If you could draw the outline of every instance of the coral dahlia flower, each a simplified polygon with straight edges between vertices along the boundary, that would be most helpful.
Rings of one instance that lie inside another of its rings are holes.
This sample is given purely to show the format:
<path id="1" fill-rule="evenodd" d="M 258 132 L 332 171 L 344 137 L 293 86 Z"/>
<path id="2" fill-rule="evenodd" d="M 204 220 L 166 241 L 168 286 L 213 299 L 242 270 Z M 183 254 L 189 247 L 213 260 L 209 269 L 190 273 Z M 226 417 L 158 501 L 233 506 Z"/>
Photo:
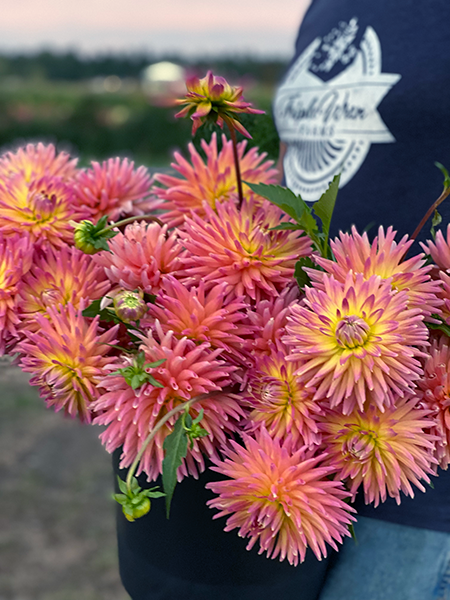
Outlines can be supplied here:
<path id="1" fill-rule="evenodd" d="M 354 510 L 343 501 L 350 495 L 343 488 L 341 482 L 328 480 L 328 475 L 333 472 L 333 467 L 321 466 L 322 456 L 310 458 L 301 450 L 292 453 L 288 447 L 279 440 L 273 440 L 263 429 L 256 439 L 243 435 L 245 448 L 232 440 L 224 451 L 227 457 L 224 461 L 213 459 L 215 465 L 212 469 L 230 478 L 224 481 L 208 483 L 207 487 L 219 496 L 207 503 L 220 511 L 214 518 L 230 515 L 227 520 L 225 532 L 237 528 L 239 536 L 251 538 L 246 549 L 250 550 L 259 540 L 260 554 L 266 552 L 268 558 L 283 560 L 287 559 L 290 564 L 296 565 L 304 560 L 307 547 L 311 548 L 319 560 L 327 554 L 326 544 L 337 550 L 336 541 L 341 543 L 344 536 L 350 535 L 348 528 L 354 518 L 350 513 Z"/>
<path id="2" fill-rule="evenodd" d="M 76 169 L 77 159 L 71 159 L 67 153 L 63 152 L 57 154 L 54 144 L 45 145 L 39 142 L 38 144 L 28 144 L 24 147 L 19 148 L 16 152 L 9 152 L 0 158 L 0 177 L 2 178 L 18 175 L 27 183 L 46 177 L 57 177 L 67 181 L 76 175 Z"/>
<path id="3" fill-rule="evenodd" d="M 423 372 L 418 357 L 426 355 L 416 347 L 427 345 L 428 334 L 420 309 L 407 309 L 407 292 L 393 292 L 390 280 L 383 281 L 379 276 L 373 276 L 366 280 L 359 274 L 355 276 L 350 271 L 344 283 L 337 282 L 332 276 L 324 275 L 323 282 L 324 290 L 305 287 L 306 297 L 303 305 L 297 304 L 292 305 L 283 341 L 291 348 L 291 354 L 286 360 L 297 360 L 303 363 L 296 372 L 306 380 L 305 387 L 317 387 L 314 399 L 329 399 L 331 409 L 343 403 L 343 412 L 347 414 L 353 411 L 356 405 L 362 410 L 366 402 L 374 403 L 382 410 L 393 403 L 394 394 L 401 396 L 412 391 Z"/>
<path id="4" fill-rule="evenodd" d="M 20 306 L 21 318 L 25 320 L 25 327 L 35 330 L 38 326 L 35 317 L 36 313 L 46 313 L 49 307 L 54 306 L 71 304 L 77 310 L 82 300 L 88 303 L 104 296 L 110 288 L 110 284 L 101 268 L 94 263 L 93 258 L 74 247 L 63 246 L 60 250 L 51 249 L 44 253 L 37 254 L 30 270 L 24 278 L 20 293 Z"/>
<path id="5" fill-rule="evenodd" d="M 180 256 L 182 252 L 182 247 L 175 232 L 167 236 L 167 226 L 162 227 L 157 223 L 149 223 L 141 222 L 131 224 L 127 226 L 124 233 L 120 232 L 109 241 L 110 252 L 104 251 L 95 255 L 94 259 L 98 265 L 104 268 L 106 274 L 112 284 L 116 284 L 120 287 L 132 291 L 139 288 L 148 293 L 154 294 L 159 291 L 166 275 L 171 274 L 176 274 L 181 267 Z"/>
<path id="6" fill-rule="evenodd" d="M 447 225 L 446 239 L 441 230 L 437 230 L 434 242 L 428 239 L 426 243 L 427 244 L 421 243 L 422 247 L 427 254 L 430 254 L 433 260 L 441 270 L 446 271 L 450 269 L 450 224 Z"/>
<path id="7" fill-rule="evenodd" d="M 434 340 L 428 358 L 425 363 L 424 374 L 423 378 L 418 381 L 418 396 L 426 407 L 432 410 L 435 422 L 431 430 L 437 437 L 436 444 L 436 457 L 441 468 L 446 469 L 450 463 L 450 351 L 448 338 L 443 336 L 439 341 Z"/>
<path id="8" fill-rule="evenodd" d="M 234 198 L 237 202 L 237 187 L 232 142 L 222 135 L 222 149 L 218 153 L 217 144 L 217 138 L 214 133 L 209 144 L 204 140 L 200 141 L 206 157 L 206 163 L 193 145 L 189 143 L 190 163 L 179 153 L 174 154 L 176 162 L 171 165 L 184 179 L 166 174 L 159 174 L 155 176 L 156 180 L 168 189 L 153 188 L 159 197 L 165 201 L 163 207 L 165 211 L 161 218 L 171 227 L 181 225 L 186 217 L 194 211 L 200 216 L 205 216 L 203 205 L 204 200 L 215 210 L 217 204 Z M 265 160 L 266 154 L 258 154 L 256 148 L 252 148 L 245 153 L 247 142 L 243 141 L 237 145 L 242 180 L 254 183 L 276 183 L 277 170 L 272 168 L 273 162 Z M 257 197 L 244 182 L 243 189 L 244 197 L 248 199 Z"/>
<path id="9" fill-rule="evenodd" d="M 246 137 L 252 137 L 237 119 L 236 115 L 244 113 L 263 114 L 264 111 L 252 108 L 250 103 L 244 101 L 242 94 L 243 87 L 231 87 L 223 77 L 214 76 L 210 70 L 202 80 L 195 76 L 186 80 L 187 93 L 185 97 L 174 102 L 179 105 L 186 105 L 175 117 L 184 117 L 188 116 L 193 120 L 192 136 L 207 118 L 211 119 L 221 127 L 226 122 Z"/>
<path id="10" fill-rule="evenodd" d="M 297 258 L 311 254 L 311 240 L 306 236 L 300 236 L 299 231 L 271 231 L 283 218 L 280 210 L 267 202 L 255 211 L 253 201 L 245 201 L 239 211 L 232 201 L 217 206 L 217 215 L 205 202 L 204 206 L 207 216 L 207 222 L 196 215 L 186 220 L 184 229 L 181 233 L 187 252 L 183 260 L 185 267 L 184 273 L 193 281 L 203 280 L 209 285 L 225 282 L 227 286 L 226 291 L 237 296 L 245 295 L 254 300 L 260 299 L 262 294 L 266 296 L 276 296 L 291 282 Z"/>
<path id="11" fill-rule="evenodd" d="M 19 311 L 19 294 L 23 276 L 27 273 L 31 266 L 33 258 L 33 247 L 27 236 L 12 236 L 5 239 L 0 234 L 0 354 L 5 353 L 5 345 L 10 339 L 18 337 L 17 328 L 19 321 L 18 313 Z"/>
<path id="12" fill-rule="evenodd" d="M 100 384 L 104 392 L 94 406 L 98 414 L 95 423 L 108 426 L 100 437 L 109 453 L 122 446 L 121 467 L 126 468 L 132 464 L 149 433 L 163 416 L 179 404 L 203 394 L 213 392 L 210 396 L 193 404 L 189 412 L 194 419 L 203 408 L 204 414 L 201 425 L 209 435 L 195 440 L 178 472 L 179 480 L 191 473 L 195 478 L 205 467 L 204 455 L 215 456 L 217 446 L 225 443 L 225 434 L 234 431 L 243 413 L 235 397 L 221 390 L 230 383 L 230 375 L 235 368 L 220 360 L 221 350 L 212 351 L 208 342 L 197 345 L 185 338 L 178 340 L 171 331 L 164 334 L 157 322 L 155 338 L 149 331 L 139 350 L 145 353 L 146 364 L 165 359 L 159 367 L 149 368 L 149 372 L 163 387 L 155 387 L 148 382 L 134 391 L 121 375 L 113 374 L 103 377 Z M 174 416 L 158 432 L 143 454 L 138 472 L 145 472 L 149 480 L 156 479 L 162 470 L 163 450 L 164 439 L 170 434 L 179 415 Z M 126 367 L 132 359 L 126 357 L 114 365 L 117 370 Z"/>
<path id="13" fill-rule="evenodd" d="M 115 359 L 107 356 L 111 345 L 116 344 L 117 325 L 102 333 L 99 332 L 97 317 L 90 322 L 81 315 L 83 304 L 78 311 L 70 303 L 66 306 L 49 307 L 47 316 L 36 314 L 36 319 L 39 329 L 35 332 L 24 330 L 26 339 L 18 344 L 17 349 L 21 355 L 19 363 L 23 371 L 33 374 L 29 384 L 40 387 L 40 394 L 45 400 L 47 407 L 54 407 L 56 411 L 62 410 L 72 417 L 78 416 L 82 422 L 92 422 L 92 403 L 100 395 L 97 386 L 97 379 L 104 374 L 105 367 Z"/>
<path id="14" fill-rule="evenodd" d="M 272 349 L 269 355 L 263 355 L 258 358 L 255 365 L 248 373 L 248 385 L 244 396 L 250 407 L 248 430 L 254 431 L 263 425 L 271 437 L 283 440 L 290 436 L 294 448 L 299 448 L 305 445 L 311 447 L 320 443 L 321 439 L 317 423 L 317 415 L 322 413 L 319 403 L 313 400 L 315 388 L 306 388 L 300 378 L 295 374 L 299 367 L 299 361 L 286 361 L 288 350 L 279 342 Z"/>
<path id="15" fill-rule="evenodd" d="M 114 158 L 102 163 L 92 162 L 90 168 L 78 172 L 73 188 L 77 202 L 88 209 L 90 214 L 90 220 L 96 221 L 103 216 L 107 215 L 110 221 L 115 221 L 121 214 L 132 212 L 134 202 L 144 199 L 149 193 L 152 181 L 146 168 L 142 166 L 135 170 L 133 162 L 126 159 Z"/>
<path id="16" fill-rule="evenodd" d="M 65 244 L 73 242 L 73 228 L 71 224 L 72 220 L 77 221 L 87 217 L 86 209 L 76 206 L 74 197 L 70 188 L 62 179 L 55 177 L 44 177 L 29 184 L 17 176 L 8 181 L 3 181 L 0 187 L 0 230 L 4 235 L 21 234 L 27 234 L 34 243 L 41 247 L 53 246 L 58 248 Z"/>
<path id="17" fill-rule="evenodd" d="M 220 348 L 225 349 L 228 359 L 239 359 L 244 360 L 241 351 L 244 344 L 243 336 L 251 333 L 252 329 L 245 325 L 246 315 L 244 310 L 248 305 L 241 299 L 228 299 L 225 292 L 226 284 L 216 285 L 206 293 L 204 283 L 200 281 L 198 288 L 194 287 L 189 289 L 171 276 L 167 276 L 163 284 L 163 291 L 159 294 L 155 304 L 150 305 L 148 314 L 151 319 L 157 318 L 164 332 L 173 331 L 177 337 L 186 337 L 198 343 L 208 341 L 213 349 Z"/>
<path id="18" fill-rule="evenodd" d="M 434 313 L 439 313 L 439 307 L 443 302 L 438 298 L 440 290 L 440 283 L 431 279 L 430 273 L 432 266 L 426 264 L 424 254 L 419 254 L 403 261 L 405 255 L 413 242 L 405 236 L 397 243 L 395 239 L 396 233 L 391 226 L 385 231 L 382 226 L 371 244 L 366 233 L 359 234 L 354 226 L 350 234 L 341 232 L 338 238 L 330 243 L 336 261 L 329 260 L 321 257 L 316 257 L 317 263 L 339 281 L 344 282 L 350 269 L 354 273 L 360 273 L 367 279 L 374 275 L 378 275 L 383 279 L 391 279 L 392 289 L 407 292 L 409 308 L 420 308 L 427 318 Z M 320 281 L 323 272 L 316 270 L 307 271 L 314 281 Z"/>
<path id="19" fill-rule="evenodd" d="M 429 475 L 433 473 L 433 466 L 437 461 L 433 457 L 435 436 L 427 432 L 434 420 L 430 416 L 431 411 L 417 407 L 417 399 L 403 399 L 396 402 L 396 406 L 386 408 L 384 412 L 372 405 L 363 412 L 356 409 L 348 416 L 336 411 L 329 411 L 320 426 L 323 433 L 323 442 L 329 454 L 329 463 L 337 469 L 336 477 L 342 480 L 347 480 L 353 497 L 362 485 L 366 504 L 384 502 L 389 494 L 400 504 L 400 491 L 412 497 L 414 493 L 411 483 L 424 492 L 425 488 L 422 482 L 430 483 Z"/>

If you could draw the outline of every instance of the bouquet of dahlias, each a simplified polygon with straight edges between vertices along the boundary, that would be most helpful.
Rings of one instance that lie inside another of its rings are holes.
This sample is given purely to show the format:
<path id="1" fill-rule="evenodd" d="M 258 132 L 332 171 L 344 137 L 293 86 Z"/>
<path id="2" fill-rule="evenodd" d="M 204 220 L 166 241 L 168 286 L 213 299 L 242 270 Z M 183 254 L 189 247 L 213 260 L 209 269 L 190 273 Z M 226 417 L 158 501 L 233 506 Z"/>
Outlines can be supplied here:
<path id="1" fill-rule="evenodd" d="M 450 461 L 449 373 L 450 369 L 450 227 L 446 239 L 440 231 L 423 247 L 424 253 L 406 258 L 414 238 L 395 241 L 395 231 L 380 229 L 373 242 L 353 229 L 329 243 L 328 234 L 339 181 L 337 176 L 313 208 L 288 190 L 275 185 L 277 173 L 266 156 L 236 140 L 235 130 L 248 135 L 239 120 L 240 113 L 258 112 L 242 99 L 242 90 L 209 73 L 204 79 L 190 79 L 180 116 L 191 116 L 195 129 L 208 120 L 228 129 L 231 137 L 202 143 L 204 158 L 191 144 L 189 160 L 176 153 L 173 175 L 161 174 L 151 179 L 146 169 L 116 158 L 81 170 L 66 153 L 57 153 L 52 145 L 29 145 L 0 158 L 0 347 L 26 372 L 48 406 L 89 423 L 105 426 L 101 439 L 109 453 L 121 447 L 121 466 L 129 471 L 115 497 L 131 522 L 150 510 L 150 499 L 164 496 L 168 514 L 176 483 L 209 467 L 224 476 L 222 481 L 207 484 L 217 496 L 209 503 L 218 517 L 227 517 L 226 532 L 235 528 L 270 557 L 299 564 L 309 546 L 319 559 L 351 532 L 356 513 L 350 504 L 359 489 L 369 504 L 423 491 L 439 467 L 446 469 Z M 153 482 L 162 473 L 162 486 L 142 490 L 136 478 L 142 472 Z M 450 193 L 448 174 L 443 192 L 423 222 Z"/>

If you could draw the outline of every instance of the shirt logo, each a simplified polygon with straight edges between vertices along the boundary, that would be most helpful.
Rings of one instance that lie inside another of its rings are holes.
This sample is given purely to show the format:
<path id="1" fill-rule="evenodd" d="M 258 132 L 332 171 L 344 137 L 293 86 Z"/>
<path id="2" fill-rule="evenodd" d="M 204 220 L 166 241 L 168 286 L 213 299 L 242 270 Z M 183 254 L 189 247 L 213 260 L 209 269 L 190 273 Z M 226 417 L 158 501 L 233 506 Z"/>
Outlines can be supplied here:
<path id="1" fill-rule="evenodd" d="M 296 60 L 276 95 L 274 109 L 280 139 L 288 144 L 288 150 L 283 161 L 287 186 L 306 200 L 317 200 L 325 190 L 335 174 L 341 172 L 341 188 L 356 174 L 365 159 L 372 143 L 393 143 L 395 139 L 382 120 L 377 109 L 379 104 L 389 91 L 400 79 L 400 74 L 381 73 L 381 49 L 379 39 L 372 27 L 367 27 L 358 48 L 353 45 L 358 29 L 357 17 L 346 23 L 342 23 L 323 38 L 316 38 Z M 333 69 L 341 68 L 337 75 L 327 80 L 322 79 Z"/>

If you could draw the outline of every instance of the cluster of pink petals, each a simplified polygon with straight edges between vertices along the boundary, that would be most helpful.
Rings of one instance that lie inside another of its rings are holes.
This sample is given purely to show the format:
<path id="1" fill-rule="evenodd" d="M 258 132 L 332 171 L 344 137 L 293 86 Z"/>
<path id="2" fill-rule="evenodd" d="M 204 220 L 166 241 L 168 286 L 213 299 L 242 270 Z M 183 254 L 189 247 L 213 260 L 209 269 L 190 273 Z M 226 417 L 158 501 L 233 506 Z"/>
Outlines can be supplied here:
<path id="1" fill-rule="evenodd" d="M 70 304 L 77 309 L 83 301 L 88 304 L 92 301 L 101 298 L 109 291 L 110 283 L 104 273 L 102 268 L 96 265 L 92 257 L 74 247 L 64 246 L 58 250 L 51 248 L 46 252 L 37 252 L 31 268 L 24 278 L 20 293 L 20 317 L 26 328 L 37 329 L 38 325 L 35 318 L 37 313 L 46 313 L 49 307 Z"/>
<path id="2" fill-rule="evenodd" d="M 0 233 L 0 355 L 4 354 L 6 345 L 13 340 L 17 340 L 18 334 L 17 327 L 20 321 L 18 314 L 20 299 L 19 295 L 21 290 L 23 277 L 31 268 L 33 257 L 33 248 L 27 236 L 21 237 L 17 235 L 7 238 L 3 238 Z"/>
<path id="3" fill-rule="evenodd" d="M 334 276 L 336 280 L 344 282 L 350 270 L 355 274 L 362 274 L 366 280 L 375 274 L 383 279 L 390 279 L 392 288 L 399 291 L 406 291 L 408 298 L 408 308 L 419 308 L 425 317 L 429 317 L 434 313 L 439 313 L 439 308 L 443 301 L 439 299 L 440 286 L 439 282 L 432 280 L 430 273 L 432 266 L 427 264 L 423 254 L 416 255 L 409 258 L 404 258 L 413 242 L 405 236 L 397 243 L 395 239 L 396 232 L 390 226 L 386 232 L 380 227 L 377 235 L 371 243 L 368 238 L 367 233 L 359 234 L 354 226 L 351 233 L 340 233 L 339 237 L 330 242 L 335 261 L 320 257 L 316 257 L 317 263 L 328 273 Z M 307 271 L 315 282 L 320 282 L 323 272 L 316 270 Z"/>
<path id="4" fill-rule="evenodd" d="M 83 304 L 78 311 L 69 303 L 68 305 L 48 308 L 46 315 L 36 314 L 35 318 L 39 327 L 35 332 L 24 330 L 25 339 L 18 344 L 17 349 L 20 354 L 20 365 L 22 370 L 32 374 L 30 384 L 39 387 L 40 394 L 45 400 L 48 407 L 54 407 L 56 411 L 63 410 L 67 414 L 73 417 L 77 416 L 82 422 L 92 422 L 92 403 L 99 395 L 97 381 L 103 374 L 105 369 L 114 359 L 109 356 L 110 346 L 116 343 L 117 326 L 110 328 L 103 333 L 99 330 L 98 317 L 90 322 L 81 315 Z"/>
<path id="5" fill-rule="evenodd" d="M 79 171 L 73 183 L 73 188 L 77 203 L 88 209 L 89 213 L 89 219 L 95 222 L 103 216 L 107 215 L 110 221 L 115 221 L 120 215 L 132 212 L 134 202 L 142 200 L 149 195 L 152 181 L 146 168 L 142 166 L 135 170 L 133 162 L 126 159 L 121 159 L 117 157 L 100 163 L 92 162 L 90 168 Z"/>
<path id="6" fill-rule="evenodd" d="M 179 404 L 204 394 L 210 394 L 201 400 L 191 406 L 190 413 L 194 419 L 203 408 L 205 417 L 200 422 L 209 435 L 195 440 L 178 472 L 179 479 L 190 474 L 196 477 L 205 467 L 204 454 L 211 457 L 216 455 L 218 446 L 226 442 L 226 434 L 232 433 L 243 414 L 236 397 L 225 389 L 231 381 L 230 377 L 235 368 L 220 359 L 221 349 L 211 350 L 208 341 L 197 345 L 186 338 L 177 339 L 171 330 L 165 334 L 157 323 L 155 336 L 149 332 L 139 349 L 145 353 L 146 362 L 151 363 L 164 359 L 163 363 L 149 371 L 163 387 L 155 387 L 148 382 L 136 390 L 132 389 L 121 375 L 104 375 L 98 384 L 103 392 L 94 407 L 98 414 L 95 423 L 108 426 L 101 437 L 109 453 L 122 446 L 121 468 L 129 467 L 136 457 L 145 439 L 161 417 Z M 144 452 L 138 472 L 145 472 L 149 480 L 156 479 L 162 470 L 163 450 L 164 439 L 170 434 L 177 419 L 177 414 L 161 428 Z M 127 366 L 129 359 L 125 358 L 114 362 L 114 370 Z"/>
<path id="7" fill-rule="evenodd" d="M 336 478 L 347 480 L 353 497 L 362 486 L 366 504 L 384 502 L 389 494 L 400 504 L 400 491 L 414 498 L 412 484 L 425 493 L 423 482 L 430 483 L 429 475 L 434 473 L 433 467 L 437 462 L 433 456 L 435 444 L 435 436 L 427 432 L 434 421 L 430 417 L 431 411 L 418 407 L 417 400 L 404 398 L 397 401 L 395 406 L 389 407 L 383 412 L 373 405 L 366 408 L 364 412 L 356 409 L 348 415 L 335 411 L 329 411 L 321 424 L 321 429 L 324 436 L 323 441 L 328 453 L 327 463 L 335 467 L 337 471 Z"/>
<path id="8" fill-rule="evenodd" d="M 187 219 L 181 235 L 187 252 L 183 260 L 186 276 L 192 281 L 202 280 L 210 286 L 217 283 L 227 283 L 226 291 L 237 296 L 246 296 L 254 300 L 277 295 L 292 281 L 295 264 L 300 257 L 307 256 L 311 253 L 311 240 L 297 231 L 274 231 L 270 229 L 281 222 L 282 214 L 278 208 L 266 202 L 256 210 L 252 201 L 245 201 L 239 211 L 234 203 L 229 202 L 218 205 L 215 213 L 208 205 L 204 205 L 207 216 L 207 221 L 194 214 L 191 219 Z"/>
<path id="9" fill-rule="evenodd" d="M 201 145 L 206 157 L 206 163 L 193 145 L 189 143 L 190 163 L 177 151 L 174 156 L 176 161 L 171 165 L 184 179 L 168 174 L 159 174 L 155 176 L 156 180 L 168 189 L 154 187 L 154 191 L 164 202 L 161 207 L 164 211 L 162 218 L 170 227 L 179 226 L 193 211 L 203 219 L 206 215 L 203 205 L 205 201 L 213 210 L 220 203 L 233 199 L 237 202 L 237 188 L 232 143 L 222 136 L 222 149 L 218 152 L 216 135 L 214 134 L 209 144 L 202 140 Z M 254 146 L 245 153 L 247 142 L 243 141 L 237 145 L 242 181 L 253 183 L 277 183 L 277 170 L 272 168 L 273 162 L 265 160 L 266 154 L 259 154 Z M 261 205 L 262 200 L 252 192 L 244 182 L 243 187 L 244 197 L 248 199 L 253 198 Z"/>
<path id="10" fill-rule="evenodd" d="M 324 275 L 321 282 L 322 289 L 305 287 L 306 297 L 303 304 L 292 304 L 286 328 L 288 334 L 282 339 L 291 349 L 291 354 L 286 360 L 297 360 L 303 363 L 296 372 L 306 380 L 306 387 L 317 387 L 314 399 L 329 399 L 331 409 L 341 404 L 344 414 L 349 414 L 357 406 L 363 411 L 366 402 L 373 403 L 381 410 L 393 404 L 395 395 L 403 396 L 414 391 L 416 381 L 421 377 L 423 372 L 419 358 L 426 355 L 419 349 L 427 344 L 428 334 L 420 309 L 408 309 L 407 292 L 393 293 L 390 280 L 383 280 L 375 274 L 365 281 L 362 275 L 354 275 L 350 270 L 344 283 L 335 280 L 332 276 Z"/>
<path id="11" fill-rule="evenodd" d="M 30 143 L 14 152 L 8 152 L 0 158 L 0 177 L 2 181 L 13 176 L 18 175 L 28 183 L 45 176 L 61 178 L 66 181 L 74 177 L 76 172 L 77 159 L 71 159 L 70 155 L 64 152 L 57 153 L 54 144 L 45 145 L 41 143 L 35 144 Z"/>
<path id="12" fill-rule="evenodd" d="M 323 455 L 311 457 L 302 450 L 292 452 L 288 444 L 273 439 L 263 429 L 255 438 L 243 435 L 245 447 L 232 440 L 224 451 L 227 458 L 222 461 L 212 459 L 216 466 L 211 468 L 230 479 L 206 484 L 218 497 L 208 502 L 209 507 L 220 510 L 213 518 L 230 515 L 224 531 L 238 530 L 239 536 L 250 538 L 247 548 L 251 549 L 258 540 L 260 546 L 259 553 L 266 552 L 269 558 L 287 559 L 290 564 L 295 565 L 304 560 L 307 547 L 311 548 L 319 560 L 327 554 L 326 543 L 335 549 L 345 536 L 349 536 L 349 526 L 354 519 L 352 515 L 353 509 L 344 501 L 349 495 L 340 482 L 330 480 L 328 476 L 334 471 L 333 467 L 323 465 Z"/>
<path id="13" fill-rule="evenodd" d="M 434 423 L 431 430 L 436 436 L 436 450 L 435 455 L 440 467 L 447 470 L 450 461 L 450 353 L 449 340 L 445 335 L 438 340 L 434 340 L 424 367 L 424 375 L 418 383 L 419 389 L 417 394 L 423 405 L 432 411 L 434 418 Z"/>
<path id="14" fill-rule="evenodd" d="M 179 242 L 177 232 L 167 233 L 167 226 L 162 227 L 156 222 L 148 224 L 142 221 L 127 226 L 124 233 L 120 232 L 109 241 L 110 252 L 104 251 L 95 255 L 95 260 L 98 265 L 104 268 L 106 274 L 112 284 L 130 290 L 141 289 L 146 292 L 153 294 L 159 291 L 166 276 L 171 274 L 176 276 L 181 267 L 181 257 L 183 249 Z"/>
<path id="15" fill-rule="evenodd" d="M 148 318 L 158 320 L 164 332 L 172 331 L 179 337 L 186 337 L 198 343 L 208 342 L 212 349 L 223 349 L 222 359 L 226 356 L 229 361 L 237 360 L 241 362 L 246 359 L 241 352 L 244 344 L 244 336 L 252 334 L 252 328 L 245 324 L 247 304 L 240 298 L 227 297 L 225 292 L 226 284 L 220 284 L 213 287 L 207 292 L 203 281 L 196 287 L 188 288 L 173 277 L 167 276 L 162 286 L 162 290 L 158 295 L 156 303 L 149 306 Z"/>
<path id="16" fill-rule="evenodd" d="M 448 224 L 445 238 L 441 230 L 437 230 L 434 242 L 428 239 L 427 244 L 421 243 L 422 247 L 427 254 L 430 254 L 434 262 L 441 270 L 447 272 L 450 268 L 450 224 Z"/>

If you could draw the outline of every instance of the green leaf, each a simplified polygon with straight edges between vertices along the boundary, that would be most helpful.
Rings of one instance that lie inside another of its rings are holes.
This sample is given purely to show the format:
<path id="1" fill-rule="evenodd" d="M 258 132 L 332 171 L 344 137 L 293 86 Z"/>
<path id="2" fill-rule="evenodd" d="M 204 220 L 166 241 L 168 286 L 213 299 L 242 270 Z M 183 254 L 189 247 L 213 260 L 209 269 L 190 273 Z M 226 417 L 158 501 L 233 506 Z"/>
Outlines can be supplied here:
<path id="1" fill-rule="evenodd" d="M 430 231 L 433 238 L 434 240 L 436 235 L 435 227 L 437 227 L 442 221 L 442 217 L 436 209 L 435 211 L 432 219 L 432 223 Z"/>
<path id="2" fill-rule="evenodd" d="M 428 328 L 432 330 L 437 330 L 441 331 L 450 338 L 450 328 L 447 324 L 442 321 L 439 322 L 441 323 L 431 323 L 427 322 L 425 323 Z M 433 314 L 432 317 L 438 319 L 440 319 L 438 315 Z"/>
<path id="3" fill-rule="evenodd" d="M 312 268 L 316 268 L 315 264 L 310 257 L 305 257 L 298 260 L 295 266 L 294 276 L 298 284 L 300 289 L 303 289 L 306 285 L 310 285 L 311 281 L 309 276 L 303 267 Z"/>
<path id="4" fill-rule="evenodd" d="M 270 185 L 261 183 L 259 184 L 245 182 L 253 192 L 267 199 L 278 207 L 291 217 L 298 222 L 305 211 L 309 213 L 310 209 L 300 196 L 296 196 L 290 189 L 275 185 Z"/>
<path id="5" fill-rule="evenodd" d="M 352 524 L 351 522 L 348 527 L 349 527 L 349 531 L 351 536 L 355 543 L 356 544 L 358 544 L 358 542 L 355 531 L 353 522 Z"/>
<path id="6" fill-rule="evenodd" d="M 87 317 L 92 317 L 92 318 L 100 314 L 101 310 L 100 306 L 101 302 L 100 298 L 99 300 L 94 300 L 91 304 L 82 311 L 82 316 Z"/>
<path id="7" fill-rule="evenodd" d="M 162 465 L 162 479 L 164 491 L 166 495 L 166 515 L 169 519 L 170 511 L 170 506 L 177 480 L 177 469 L 182 465 L 182 459 L 186 456 L 188 447 L 188 438 L 185 429 L 185 413 L 176 421 L 173 432 L 165 438 L 163 448 L 165 452 L 165 456 Z"/>
<path id="8" fill-rule="evenodd" d="M 153 491 L 148 490 L 144 490 L 145 496 L 152 498 L 158 498 L 165 497 L 166 495 L 165 493 L 157 491 L 151 492 Z"/>
<path id="9" fill-rule="evenodd" d="M 322 225 L 322 232 L 324 235 L 324 242 L 323 255 L 326 256 L 325 248 L 328 242 L 329 230 L 338 192 L 340 179 L 340 174 L 337 174 L 330 183 L 327 190 L 322 195 L 318 201 L 314 203 L 313 208 L 314 213 L 320 218 Z"/>
<path id="10" fill-rule="evenodd" d="M 439 168 L 443 174 L 444 176 L 444 189 L 448 189 L 450 186 L 450 176 L 448 171 L 441 163 L 437 162 L 434 162 L 435 166 Z"/>
<path id="11" fill-rule="evenodd" d="M 118 485 L 120 490 L 123 494 L 127 494 L 128 492 L 126 481 L 121 480 L 119 476 L 117 476 Z"/>
<path id="12" fill-rule="evenodd" d="M 200 423 L 200 422 L 203 418 L 204 414 L 204 410 L 202 407 L 198 415 L 194 420 L 192 424 L 192 425 L 196 425 L 196 424 Z"/>

